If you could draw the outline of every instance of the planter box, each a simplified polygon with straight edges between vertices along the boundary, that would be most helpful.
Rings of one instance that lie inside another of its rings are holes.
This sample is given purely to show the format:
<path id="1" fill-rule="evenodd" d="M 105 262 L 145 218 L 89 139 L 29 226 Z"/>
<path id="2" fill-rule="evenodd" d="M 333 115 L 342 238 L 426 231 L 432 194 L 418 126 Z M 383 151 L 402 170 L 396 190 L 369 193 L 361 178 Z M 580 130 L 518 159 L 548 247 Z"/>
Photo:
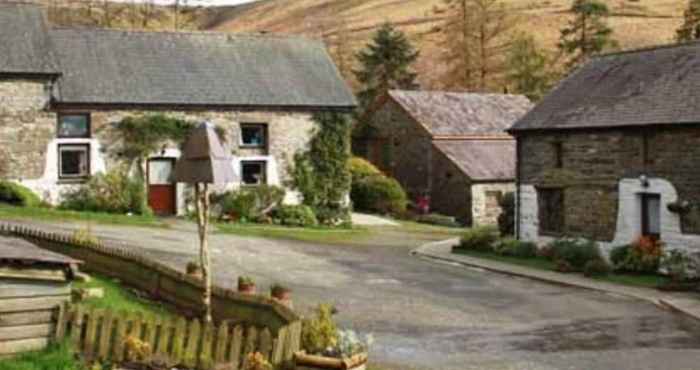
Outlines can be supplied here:
<path id="1" fill-rule="evenodd" d="M 365 353 L 358 354 L 348 358 L 343 358 L 343 359 L 306 354 L 305 352 L 297 352 L 294 356 L 296 370 L 366 370 L 366 365 L 369 356 Z"/>

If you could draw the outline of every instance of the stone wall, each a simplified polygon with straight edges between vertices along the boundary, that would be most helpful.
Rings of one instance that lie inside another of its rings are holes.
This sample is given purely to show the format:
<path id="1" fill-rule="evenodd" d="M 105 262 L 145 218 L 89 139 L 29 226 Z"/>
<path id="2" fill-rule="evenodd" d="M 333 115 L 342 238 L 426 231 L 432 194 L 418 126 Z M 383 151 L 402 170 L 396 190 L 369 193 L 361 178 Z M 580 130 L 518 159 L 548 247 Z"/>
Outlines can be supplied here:
<path id="1" fill-rule="evenodd" d="M 48 92 L 50 81 L 38 79 L 12 79 L 0 78 L 0 178 L 29 179 L 41 177 L 45 170 L 46 154 L 46 144 L 55 137 L 56 123 L 56 115 L 46 110 L 49 103 Z"/>
<path id="2" fill-rule="evenodd" d="M 227 143 L 234 157 L 234 169 L 239 172 L 241 159 L 267 161 L 268 184 L 285 186 L 290 178 L 288 169 L 293 165 L 294 154 L 307 148 L 315 126 L 311 112 L 305 111 L 184 110 L 174 111 L 156 111 L 101 109 L 80 109 L 62 110 L 67 113 L 91 113 L 92 138 L 62 139 L 56 138 L 57 112 L 49 107 L 49 80 L 13 79 L 0 80 L 0 162 L 0 178 L 16 180 L 31 188 L 44 199 L 56 204 L 65 190 L 74 187 L 75 183 L 60 182 L 58 174 L 58 144 L 69 143 L 87 143 L 91 145 L 90 166 L 92 174 L 107 170 L 122 159 L 119 154 L 120 144 L 113 126 L 127 116 L 160 113 L 197 122 L 209 121 L 224 128 L 227 134 Z M 267 123 L 269 141 L 268 150 L 239 149 L 240 135 L 240 123 Z M 178 145 L 171 145 L 153 156 L 179 157 Z M 286 202 L 297 203 L 299 199 L 297 192 L 289 191 Z M 179 208 L 182 212 L 184 191 L 183 186 L 178 186 Z"/>
<path id="3" fill-rule="evenodd" d="M 498 218 L 502 211 L 498 201 L 507 193 L 514 192 L 515 188 L 514 183 L 476 183 L 471 186 L 471 196 L 473 220 L 473 225 L 498 225 Z"/>
<path id="4" fill-rule="evenodd" d="M 694 222 L 700 209 L 700 167 L 696 165 L 700 154 L 700 127 L 695 126 L 677 127 L 668 128 L 584 131 L 571 131 L 564 133 L 540 133 L 523 135 L 518 138 L 521 149 L 519 161 L 521 180 L 519 216 L 520 234 L 524 239 L 541 241 L 545 239 L 540 235 L 537 211 L 537 187 L 558 187 L 564 190 L 565 227 L 562 234 L 594 239 L 608 243 L 619 243 L 626 239 L 635 238 L 632 225 L 640 222 L 640 216 L 631 203 L 636 201 L 638 194 L 646 192 L 662 195 L 662 224 L 669 225 L 676 221 L 679 228 L 667 227 L 662 230 L 662 240 L 684 240 L 687 245 L 689 239 L 679 235 L 700 234 L 700 223 Z M 666 205 L 676 199 L 687 200 L 696 205 L 690 215 L 682 217 L 666 212 Z M 639 183 L 641 174 L 657 182 L 666 182 L 669 186 L 633 188 L 629 186 L 630 181 Z M 561 143 L 561 168 L 557 167 L 555 143 Z"/>

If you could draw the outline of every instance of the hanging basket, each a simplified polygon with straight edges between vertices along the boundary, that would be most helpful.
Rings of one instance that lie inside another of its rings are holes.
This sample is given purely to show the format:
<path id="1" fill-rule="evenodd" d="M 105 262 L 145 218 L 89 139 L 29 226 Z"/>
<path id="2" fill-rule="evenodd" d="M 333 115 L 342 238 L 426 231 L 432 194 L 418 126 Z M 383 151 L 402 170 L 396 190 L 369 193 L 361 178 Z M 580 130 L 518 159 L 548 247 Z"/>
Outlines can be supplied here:
<path id="1" fill-rule="evenodd" d="M 692 205 L 687 201 L 674 201 L 676 202 L 671 202 L 667 204 L 667 208 L 670 212 L 680 214 L 684 214 L 688 213 L 692 209 Z"/>

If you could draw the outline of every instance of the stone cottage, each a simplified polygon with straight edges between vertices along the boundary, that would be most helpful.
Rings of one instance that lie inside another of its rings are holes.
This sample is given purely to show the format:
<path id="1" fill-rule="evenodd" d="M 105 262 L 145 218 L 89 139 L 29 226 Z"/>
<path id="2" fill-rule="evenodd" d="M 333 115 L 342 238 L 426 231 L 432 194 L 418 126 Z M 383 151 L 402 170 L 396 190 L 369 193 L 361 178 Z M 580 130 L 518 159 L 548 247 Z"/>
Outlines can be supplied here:
<path id="1" fill-rule="evenodd" d="M 63 190 L 84 182 L 92 175 L 110 168 L 119 155 L 112 126 L 127 116 L 158 113 L 194 121 L 209 121 L 225 130 L 239 182 L 232 186 L 261 184 L 284 185 L 294 154 L 307 147 L 314 126 L 313 113 L 322 110 L 351 111 L 356 101 L 320 42 L 291 37 L 233 35 L 212 33 L 184 33 L 58 28 L 48 25 L 43 9 L 36 5 L 1 3 L 0 11 L 0 178 L 16 180 L 32 189 L 49 202 L 58 202 Z M 170 215 L 184 210 L 183 185 L 173 183 L 171 173 L 179 152 L 176 146 L 166 146 L 147 161 L 148 202 L 157 213 Z M 288 203 L 297 200 L 292 191 L 288 192 Z"/>
<path id="2" fill-rule="evenodd" d="M 604 249 L 629 243 L 643 235 L 659 238 L 672 248 L 700 248 L 700 100 L 700 42 L 605 55 L 595 58 L 569 76 L 529 113 L 515 124 L 509 132 L 517 138 L 518 151 L 517 234 L 521 239 L 543 243 L 564 235 L 598 240 Z"/>
<path id="3" fill-rule="evenodd" d="M 434 212 L 455 217 L 462 223 L 466 225 L 495 223 L 500 211 L 498 200 L 504 193 L 514 191 L 515 167 L 515 140 L 504 132 L 530 109 L 531 103 L 526 97 L 516 95 L 457 93 L 429 91 L 403 91 L 393 90 L 379 100 L 365 120 L 367 124 L 362 133 L 354 142 L 354 150 L 400 182 L 413 201 L 424 195 L 430 196 L 430 208 Z"/>

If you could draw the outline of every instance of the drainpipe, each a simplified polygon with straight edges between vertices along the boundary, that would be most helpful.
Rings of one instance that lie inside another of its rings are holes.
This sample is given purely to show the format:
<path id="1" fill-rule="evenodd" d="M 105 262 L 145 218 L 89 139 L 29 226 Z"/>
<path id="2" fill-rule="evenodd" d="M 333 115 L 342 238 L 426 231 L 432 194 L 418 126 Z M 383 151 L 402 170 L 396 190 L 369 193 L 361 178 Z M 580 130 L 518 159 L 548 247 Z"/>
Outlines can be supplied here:
<path id="1" fill-rule="evenodd" d="M 515 235 L 516 239 L 520 240 L 520 221 L 521 213 L 520 215 L 521 193 L 521 172 L 520 168 L 521 148 L 521 141 L 516 135 L 516 176 L 515 183 L 516 187 L 515 206 Z"/>

